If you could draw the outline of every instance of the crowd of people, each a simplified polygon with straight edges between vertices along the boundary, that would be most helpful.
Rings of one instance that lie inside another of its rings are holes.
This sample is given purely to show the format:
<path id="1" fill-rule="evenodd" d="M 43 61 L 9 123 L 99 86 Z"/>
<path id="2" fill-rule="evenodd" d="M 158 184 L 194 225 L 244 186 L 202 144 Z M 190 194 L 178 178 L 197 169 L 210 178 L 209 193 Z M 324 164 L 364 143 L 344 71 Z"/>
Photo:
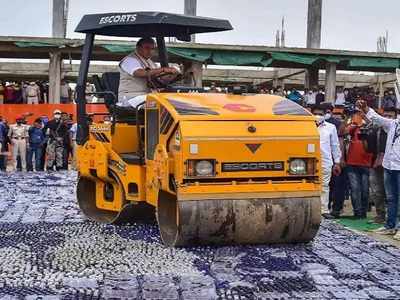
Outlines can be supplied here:
<path id="1" fill-rule="evenodd" d="M 0 81 L 0 104 L 38 104 L 49 103 L 49 83 L 46 81 L 23 81 L 19 82 L 7 81 Z M 74 91 L 71 86 L 75 86 L 63 78 L 60 84 L 60 104 L 69 104 L 74 102 Z M 88 82 L 86 89 L 87 95 L 86 99 L 88 103 L 92 102 L 97 99 L 92 95 L 88 95 L 95 91 L 94 85 L 89 83 Z"/>
<path id="2" fill-rule="evenodd" d="M 59 170 L 67 170 L 69 165 L 69 161 L 72 161 L 72 167 L 75 168 L 75 160 L 76 138 L 77 125 L 72 120 L 73 116 L 59 110 L 55 110 L 51 120 L 46 115 L 35 119 L 33 124 L 27 124 L 27 118 L 29 114 L 16 117 L 15 124 L 8 124 L 8 121 L 0 116 L 0 171 L 6 171 L 8 166 L 9 152 L 11 152 L 12 162 L 11 170 L 32 171 L 41 171 L 46 170 L 50 171 Z"/>
<path id="3" fill-rule="evenodd" d="M 373 203 L 375 207 L 375 217 L 371 222 L 384 225 L 375 232 L 387 235 L 394 235 L 394 238 L 400 240 L 400 232 L 396 233 L 396 224 L 398 207 L 400 199 L 400 130 L 399 111 L 396 107 L 396 102 L 392 105 L 384 107 L 379 113 L 373 109 L 372 102 L 357 96 L 355 106 L 347 105 L 344 110 L 337 110 L 330 104 L 321 103 L 310 107 L 311 112 L 317 117 L 317 124 L 320 135 L 322 183 L 322 193 L 321 200 L 323 217 L 328 218 L 339 218 L 343 211 L 343 205 L 346 198 L 350 198 L 353 212 L 353 219 L 365 219 Z"/>
<path id="4" fill-rule="evenodd" d="M 310 107 L 327 102 L 333 102 L 335 107 L 342 108 L 347 105 L 355 104 L 357 100 L 365 100 L 370 108 L 378 109 L 376 108 L 391 109 L 400 109 L 400 103 L 397 99 L 394 89 L 386 89 L 384 92 L 382 97 L 380 97 L 380 91 L 370 87 L 362 87 L 346 88 L 338 87 L 336 93 L 336 98 L 331 101 L 326 101 L 325 96 L 324 90 L 317 87 L 310 89 L 305 89 L 303 94 L 294 88 L 288 91 L 284 91 L 279 87 L 278 87 L 272 91 L 275 94 L 287 97 L 289 99 L 305 107 Z"/>

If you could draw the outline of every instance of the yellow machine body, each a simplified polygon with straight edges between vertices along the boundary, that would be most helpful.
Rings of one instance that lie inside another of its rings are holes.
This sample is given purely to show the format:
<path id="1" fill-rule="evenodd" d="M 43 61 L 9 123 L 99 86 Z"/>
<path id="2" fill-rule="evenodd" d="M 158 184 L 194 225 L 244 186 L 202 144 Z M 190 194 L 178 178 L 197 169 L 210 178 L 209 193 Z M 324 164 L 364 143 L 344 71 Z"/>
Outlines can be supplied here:
<path id="1" fill-rule="evenodd" d="M 318 230 L 320 222 L 320 161 L 319 136 L 313 116 L 299 106 L 282 97 L 266 95 L 253 95 L 156 93 L 148 95 L 144 111 L 144 122 L 139 125 L 123 123 L 91 125 L 89 140 L 78 149 L 78 202 L 84 213 L 96 221 L 111 223 L 150 221 L 157 219 L 162 239 L 166 245 L 175 246 L 205 244 L 241 244 L 295 242 L 306 242 L 312 240 Z"/>

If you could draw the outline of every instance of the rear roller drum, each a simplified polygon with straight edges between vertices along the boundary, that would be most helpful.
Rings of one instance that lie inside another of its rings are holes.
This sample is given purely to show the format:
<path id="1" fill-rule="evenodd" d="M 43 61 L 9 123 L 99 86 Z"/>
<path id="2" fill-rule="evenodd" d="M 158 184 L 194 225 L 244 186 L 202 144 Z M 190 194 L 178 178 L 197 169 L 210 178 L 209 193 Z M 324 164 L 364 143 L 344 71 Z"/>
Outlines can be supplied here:
<path id="1" fill-rule="evenodd" d="M 81 177 L 78 179 L 77 190 L 77 196 L 78 204 L 85 216 L 94 221 L 107 224 L 123 224 L 140 222 L 143 223 L 155 223 L 155 212 L 153 207 L 145 203 L 132 204 L 126 202 L 123 188 L 120 186 L 117 188 L 112 188 L 113 185 L 104 185 L 103 197 L 122 197 L 119 199 L 123 199 L 121 211 L 117 211 L 105 210 L 96 206 L 96 182 L 88 178 Z M 117 180 L 116 184 L 120 184 Z M 106 199 L 109 201 L 114 199 Z"/>

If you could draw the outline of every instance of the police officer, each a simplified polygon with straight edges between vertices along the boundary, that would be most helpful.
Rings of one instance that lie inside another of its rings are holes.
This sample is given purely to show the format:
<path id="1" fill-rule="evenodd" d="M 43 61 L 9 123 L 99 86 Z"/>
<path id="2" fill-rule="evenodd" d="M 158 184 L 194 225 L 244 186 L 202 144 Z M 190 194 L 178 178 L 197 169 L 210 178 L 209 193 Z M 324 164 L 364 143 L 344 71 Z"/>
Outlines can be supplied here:
<path id="1" fill-rule="evenodd" d="M 64 143 L 66 136 L 68 136 L 68 129 L 66 125 L 61 118 L 61 110 L 55 110 L 53 114 L 54 119 L 50 120 L 45 127 L 45 131 L 48 138 L 48 142 L 46 152 L 47 150 L 47 171 L 54 170 L 54 165 L 58 171 L 59 170 L 62 169 L 63 165 Z"/>
<path id="2" fill-rule="evenodd" d="M 40 99 L 40 90 L 38 85 L 34 82 L 30 82 L 26 89 L 25 88 L 26 94 L 27 104 L 38 104 Z"/>
<path id="3" fill-rule="evenodd" d="M 26 171 L 27 163 L 26 158 L 28 137 L 28 126 L 22 123 L 24 122 L 24 116 L 18 116 L 16 119 L 16 124 L 11 125 L 8 133 L 8 137 L 10 138 L 12 146 L 12 150 L 14 166 L 14 170 L 18 169 L 17 168 L 17 157 L 20 156 L 21 161 L 22 171 Z"/>

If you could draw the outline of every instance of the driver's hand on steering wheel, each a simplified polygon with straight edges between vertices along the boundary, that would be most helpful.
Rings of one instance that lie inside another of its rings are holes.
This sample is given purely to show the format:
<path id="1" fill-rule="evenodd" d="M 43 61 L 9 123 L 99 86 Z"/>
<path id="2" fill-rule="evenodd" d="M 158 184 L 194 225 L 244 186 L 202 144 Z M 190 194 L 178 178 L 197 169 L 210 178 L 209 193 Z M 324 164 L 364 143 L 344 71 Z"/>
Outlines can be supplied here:
<path id="1" fill-rule="evenodd" d="M 177 68 L 171 67 L 164 67 L 163 69 L 162 67 L 163 73 L 170 74 L 178 74 L 180 73 L 179 70 L 175 69 Z"/>

